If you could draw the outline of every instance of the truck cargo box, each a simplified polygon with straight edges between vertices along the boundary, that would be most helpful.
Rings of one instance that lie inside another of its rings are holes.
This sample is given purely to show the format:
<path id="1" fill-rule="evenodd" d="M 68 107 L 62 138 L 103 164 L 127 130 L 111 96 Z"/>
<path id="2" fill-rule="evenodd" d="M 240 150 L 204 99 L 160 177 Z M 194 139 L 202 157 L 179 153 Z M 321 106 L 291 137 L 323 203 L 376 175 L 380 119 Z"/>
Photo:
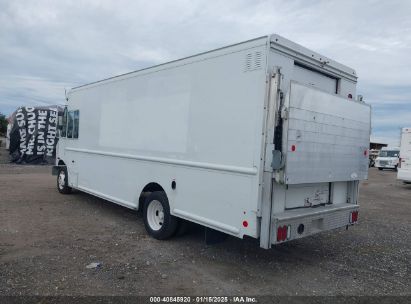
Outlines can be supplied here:
<path id="1" fill-rule="evenodd" d="M 74 188 L 97 196 L 132 209 L 143 209 L 145 226 L 149 234 L 160 239 L 170 237 L 181 221 L 188 220 L 212 229 L 241 238 L 245 235 L 260 239 L 260 246 L 267 249 L 272 245 L 327 230 L 354 224 L 358 217 L 358 181 L 367 178 L 370 125 L 370 106 L 355 98 L 357 77 L 354 70 L 296 44 L 278 35 L 270 35 L 74 88 L 68 94 L 68 101 L 62 126 L 55 171 L 58 177 L 59 192 L 65 193 Z"/>

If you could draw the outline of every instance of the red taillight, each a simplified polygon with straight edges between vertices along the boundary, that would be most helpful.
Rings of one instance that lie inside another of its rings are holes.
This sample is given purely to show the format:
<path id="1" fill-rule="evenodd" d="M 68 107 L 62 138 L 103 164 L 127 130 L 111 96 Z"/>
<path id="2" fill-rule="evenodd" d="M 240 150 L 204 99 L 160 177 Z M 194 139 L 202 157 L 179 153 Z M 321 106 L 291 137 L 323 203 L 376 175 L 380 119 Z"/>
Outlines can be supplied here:
<path id="1" fill-rule="evenodd" d="M 352 224 L 357 222 L 358 220 L 358 211 L 353 211 L 355 212 L 351 212 L 350 217 L 350 223 Z"/>
<path id="2" fill-rule="evenodd" d="M 291 146 L 291 151 L 294 152 L 296 151 L 296 146 L 294 145 Z"/>
<path id="3" fill-rule="evenodd" d="M 277 242 L 283 241 L 282 240 L 282 227 L 278 227 L 277 230 Z"/>
<path id="4" fill-rule="evenodd" d="M 288 229 L 288 227 L 286 226 L 279 226 L 277 229 L 277 242 L 284 241 L 287 239 Z"/>

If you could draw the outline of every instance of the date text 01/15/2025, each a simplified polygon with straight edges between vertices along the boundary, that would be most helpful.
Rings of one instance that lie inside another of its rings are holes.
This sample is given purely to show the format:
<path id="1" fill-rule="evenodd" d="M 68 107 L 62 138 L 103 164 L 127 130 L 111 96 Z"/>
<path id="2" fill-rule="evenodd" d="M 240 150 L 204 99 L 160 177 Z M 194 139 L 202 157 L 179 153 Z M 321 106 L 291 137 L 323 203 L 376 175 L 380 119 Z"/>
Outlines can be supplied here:
<path id="1" fill-rule="evenodd" d="M 198 296 L 194 297 L 186 296 L 166 296 L 162 297 L 150 297 L 150 302 L 153 303 L 257 303 L 257 299 L 255 297 L 241 296 L 234 296 L 230 297 L 224 296 Z"/>

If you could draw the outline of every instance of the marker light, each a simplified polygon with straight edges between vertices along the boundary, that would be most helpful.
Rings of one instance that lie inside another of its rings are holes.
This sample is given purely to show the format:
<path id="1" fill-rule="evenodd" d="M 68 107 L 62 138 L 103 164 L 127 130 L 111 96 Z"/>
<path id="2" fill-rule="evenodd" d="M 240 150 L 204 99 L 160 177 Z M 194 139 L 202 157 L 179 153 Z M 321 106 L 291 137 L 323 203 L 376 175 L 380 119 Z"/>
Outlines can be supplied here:
<path id="1" fill-rule="evenodd" d="M 353 224 L 357 222 L 358 220 L 358 211 L 355 211 L 350 213 L 350 218 L 349 220 L 351 224 Z"/>

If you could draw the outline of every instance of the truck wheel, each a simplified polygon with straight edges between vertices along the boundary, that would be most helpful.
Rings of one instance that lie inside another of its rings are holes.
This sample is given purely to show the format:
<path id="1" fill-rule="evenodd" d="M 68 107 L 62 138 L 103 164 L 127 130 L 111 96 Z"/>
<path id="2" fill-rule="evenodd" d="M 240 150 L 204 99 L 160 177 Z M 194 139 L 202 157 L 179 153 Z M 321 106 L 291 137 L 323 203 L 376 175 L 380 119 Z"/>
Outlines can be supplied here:
<path id="1" fill-rule="evenodd" d="M 380 167 L 377 169 L 381 171 L 384 169 Z"/>
<path id="2" fill-rule="evenodd" d="M 67 194 L 71 193 L 72 188 L 68 186 L 68 176 L 66 167 L 61 167 L 59 170 L 57 177 L 57 187 L 59 192 L 63 194 Z"/>
<path id="3" fill-rule="evenodd" d="M 143 217 L 146 230 L 148 234 L 155 238 L 155 239 L 162 240 L 169 238 L 175 233 L 178 225 L 178 219 L 170 214 L 170 209 L 167 197 L 165 193 L 161 191 L 153 192 L 146 198 L 143 211 Z"/>

